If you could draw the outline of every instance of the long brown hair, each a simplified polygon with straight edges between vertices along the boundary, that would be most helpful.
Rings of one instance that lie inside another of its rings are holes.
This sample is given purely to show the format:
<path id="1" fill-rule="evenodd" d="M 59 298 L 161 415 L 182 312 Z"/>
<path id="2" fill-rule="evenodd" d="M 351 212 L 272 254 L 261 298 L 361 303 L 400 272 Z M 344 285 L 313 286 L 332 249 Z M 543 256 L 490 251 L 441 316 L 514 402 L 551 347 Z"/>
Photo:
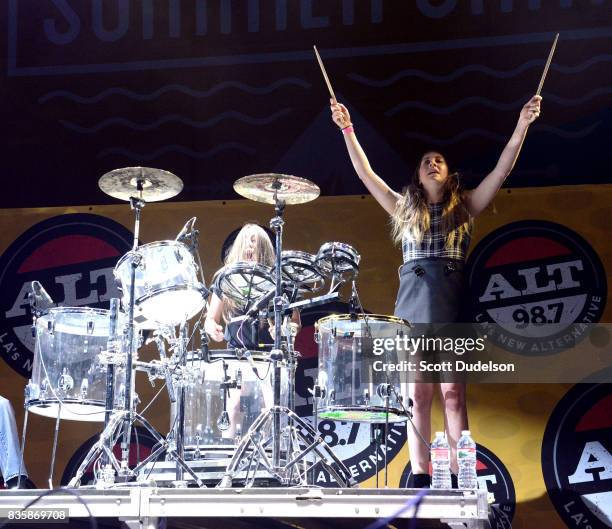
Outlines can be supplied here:
<path id="1" fill-rule="evenodd" d="M 212 281 L 214 283 L 221 272 L 227 267 L 242 261 L 246 261 L 267 266 L 273 266 L 275 258 L 275 251 L 269 236 L 267 232 L 259 225 L 252 223 L 247 223 L 241 228 L 225 258 L 224 263 L 224 267 L 217 271 L 214 276 Z M 237 303 L 227 297 L 224 297 L 222 314 L 225 324 L 238 313 L 239 309 Z M 246 257 L 246 250 L 253 233 L 256 237 L 256 245 L 252 256 L 248 260 Z"/>
<path id="2" fill-rule="evenodd" d="M 424 235 L 430 228 L 430 216 L 427 197 L 419 176 L 419 168 L 426 153 L 436 151 L 427 151 L 421 158 L 413 174 L 410 184 L 404 189 L 401 197 L 397 202 L 394 213 L 391 217 L 392 231 L 392 238 L 396 244 L 401 245 L 406 230 L 417 243 L 422 242 Z M 447 234 L 445 247 L 449 248 L 461 242 L 471 228 L 472 220 L 463 201 L 463 189 L 459 181 L 459 173 L 450 171 L 445 183 L 442 202 L 443 206 L 441 225 L 443 232 Z"/>

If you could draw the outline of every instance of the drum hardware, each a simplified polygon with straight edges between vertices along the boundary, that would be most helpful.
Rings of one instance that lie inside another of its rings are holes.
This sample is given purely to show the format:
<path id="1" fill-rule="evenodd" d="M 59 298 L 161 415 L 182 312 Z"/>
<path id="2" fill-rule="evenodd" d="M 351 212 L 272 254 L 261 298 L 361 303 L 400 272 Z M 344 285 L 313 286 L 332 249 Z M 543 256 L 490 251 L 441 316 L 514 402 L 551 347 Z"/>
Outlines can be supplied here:
<path id="1" fill-rule="evenodd" d="M 41 316 L 51 308 L 56 306 L 56 305 L 51 297 L 39 281 L 32 281 L 30 284 L 30 291 L 28 294 L 28 300 L 33 318 L 33 334 L 35 330 L 34 326 L 37 318 Z M 32 337 L 36 337 L 34 333 Z"/>
<path id="2" fill-rule="evenodd" d="M 191 249 L 193 255 L 195 255 L 199 272 L 201 285 L 205 287 L 204 267 L 203 267 L 199 250 L 199 231 L 195 227 L 195 222 L 197 221 L 197 217 L 193 217 L 188 220 L 176 237 L 174 241 L 186 243 Z M 209 293 L 207 289 L 203 293 L 205 299 L 207 298 Z"/>
<path id="3" fill-rule="evenodd" d="M 136 412 L 134 395 L 135 367 L 134 363 L 137 359 L 137 348 L 135 342 L 136 273 L 142 254 L 138 252 L 141 214 L 146 202 L 161 200 L 175 196 L 182 188 L 181 180 L 170 173 L 154 169 L 138 167 L 114 170 L 102 176 L 99 181 L 100 188 L 111 196 L 129 201 L 131 209 L 135 212 L 134 235 L 132 257 L 129 261 L 129 298 L 125 336 L 127 340 L 126 355 L 124 406 L 122 410 L 114 410 L 98 440 L 92 447 L 69 483 L 69 487 L 77 487 L 86 469 L 104 453 L 108 459 L 103 473 L 96 476 L 96 486 L 109 486 L 117 477 L 126 481 L 130 478 L 138 475 L 139 471 L 150 461 L 155 460 L 163 451 L 180 466 L 177 476 L 185 470 L 200 487 L 202 482 L 186 464 L 180 453 L 180 438 L 178 448 L 179 452 L 153 428 L 146 418 Z M 140 422 L 157 441 L 158 447 L 143 461 L 137 464 L 133 470 L 128 467 L 132 426 L 135 421 Z M 121 461 L 117 460 L 110 447 L 114 446 L 121 437 Z M 110 471 L 112 466 L 114 473 Z"/>
<path id="4" fill-rule="evenodd" d="M 31 290 L 28 294 L 28 301 L 30 306 L 33 322 L 31 331 L 33 338 L 36 338 L 36 320 L 49 308 L 55 305 L 51 297 L 44 288 L 38 281 L 32 281 L 30 285 Z M 20 488 L 22 475 L 24 472 L 24 455 L 28 421 L 29 411 L 29 407 L 25 404 L 30 398 L 30 387 L 28 384 L 24 390 L 24 422 L 22 428 L 22 434 L 19 472 L 17 488 Z M 53 461 L 50 472 L 50 476 L 52 476 Z M 52 462 L 54 459 L 54 454 L 52 454 Z M 56 446 L 55 438 L 54 445 Z"/>
<path id="5" fill-rule="evenodd" d="M 223 380 L 220 385 L 220 389 L 222 402 L 222 411 L 216 422 L 217 426 L 222 432 L 228 430 L 230 426 L 230 418 L 227 409 L 227 405 L 230 389 L 241 389 L 242 385 L 242 374 L 240 369 L 237 370 L 233 379 L 227 374 L 228 366 L 226 362 L 222 360 Z"/>
<path id="6" fill-rule="evenodd" d="M 306 390 L 312 395 L 313 424 L 313 429 L 318 432 L 318 409 L 320 400 L 325 397 L 325 391 L 322 387 L 315 383 L 313 387 Z M 316 470 L 313 464 L 311 471 L 311 480 L 312 484 L 316 483 Z"/>
<path id="7" fill-rule="evenodd" d="M 390 400 L 392 392 L 392 386 L 388 383 L 381 383 L 376 387 L 377 395 L 384 399 L 384 414 L 385 418 L 384 429 L 384 435 L 383 437 L 385 446 L 384 455 L 384 468 L 385 472 L 384 477 L 384 487 L 387 488 L 388 484 L 388 456 L 386 446 L 387 448 L 387 437 L 389 430 L 389 422 Z M 378 471 L 377 474 L 377 488 L 378 486 Z M 378 458 L 376 458 L 377 462 Z"/>
<path id="8" fill-rule="evenodd" d="M 253 200 L 274 205 L 276 214 L 269 223 L 275 234 L 276 248 L 274 275 L 275 295 L 273 299 L 274 317 L 274 346 L 270 354 L 272 365 L 273 405 L 259 415 L 238 446 L 218 487 L 229 488 L 242 468 L 247 468 L 247 474 L 252 472 L 254 476 L 259 468 L 264 468 L 283 485 L 307 484 L 308 478 L 306 456 L 312 452 L 343 487 L 352 483 L 351 474 L 316 431 L 293 411 L 290 405 L 281 406 L 281 363 L 295 362 L 292 357 L 293 339 L 287 335 L 287 346 L 281 347 L 283 316 L 290 307 L 283 295 L 282 274 L 282 239 L 284 222 L 283 217 L 285 205 L 308 202 L 319 195 L 319 188 L 307 180 L 287 175 L 271 174 L 244 176 L 233 185 L 238 194 Z M 287 418 L 287 428 L 283 436 L 282 417 Z M 269 457 L 265 450 L 269 445 L 272 451 Z M 284 439 L 286 446 L 281 446 Z M 271 434 L 267 435 L 268 427 Z M 247 480 L 247 486 L 252 483 Z"/>
<path id="9" fill-rule="evenodd" d="M 339 289 L 344 282 L 357 277 L 359 270 L 360 254 L 351 246 L 347 244 L 339 242 L 330 242 L 322 244 L 316 256 L 315 262 L 320 270 L 331 277 L 331 282 L 329 292 L 333 292 Z"/>
<path id="10" fill-rule="evenodd" d="M 169 362 L 166 354 L 165 345 L 162 336 L 158 333 L 156 333 L 154 338 L 159 354 L 163 373 L 163 377 L 166 382 L 166 387 L 169 399 L 171 403 L 176 403 L 176 392 L 174 386 L 173 380 L 172 373 L 169 368 Z"/>
<path id="11" fill-rule="evenodd" d="M 251 351 L 247 349 L 236 349 L 236 355 L 238 359 L 245 358 L 248 362 L 254 374 L 259 378 L 260 376 L 255 363 L 253 359 Z"/>
<path id="12" fill-rule="evenodd" d="M 116 298 L 111 298 L 110 303 L 109 326 L 109 336 L 107 344 L 107 355 L 99 360 L 112 360 L 107 363 L 106 382 L 106 396 L 104 426 L 107 427 L 110 422 L 115 398 L 114 390 L 115 372 L 115 362 L 120 361 L 117 357 L 121 350 L 121 345 L 118 341 L 118 334 L 119 300 Z M 100 465 L 105 471 L 102 475 L 103 482 L 107 483 L 110 478 L 111 465 L 107 453 L 112 452 L 113 446 L 108 445 L 100 460 Z"/>

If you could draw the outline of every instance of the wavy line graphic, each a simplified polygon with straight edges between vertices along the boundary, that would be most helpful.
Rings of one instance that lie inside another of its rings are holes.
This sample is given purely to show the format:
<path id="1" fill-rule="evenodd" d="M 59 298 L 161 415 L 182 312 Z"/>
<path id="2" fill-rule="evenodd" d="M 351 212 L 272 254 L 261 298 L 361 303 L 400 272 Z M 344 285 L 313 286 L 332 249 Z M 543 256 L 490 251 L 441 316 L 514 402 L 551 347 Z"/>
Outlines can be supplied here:
<path id="1" fill-rule="evenodd" d="M 433 105 L 420 101 L 413 100 L 405 101 L 384 112 L 387 117 L 391 117 L 400 112 L 407 109 L 416 109 L 437 115 L 447 115 L 470 105 L 481 105 L 495 110 L 506 111 L 517 109 L 522 107 L 531 96 L 533 94 L 529 94 L 513 102 L 506 103 L 479 96 L 468 97 L 463 99 L 458 102 L 448 106 L 441 106 Z M 606 87 L 600 87 L 582 96 L 574 98 L 566 98 L 544 92 L 543 97 L 544 101 L 551 101 L 563 106 L 577 106 L 587 102 L 599 96 L 612 94 L 612 88 Z"/>
<path id="2" fill-rule="evenodd" d="M 601 123 L 601 121 L 598 121 L 587 127 L 578 131 L 570 131 L 564 130 L 559 128 L 546 125 L 539 125 L 535 127 L 535 132 L 543 132 L 550 133 L 565 139 L 573 139 L 582 138 L 587 136 L 597 128 Z"/>
<path id="3" fill-rule="evenodd" d="M 67 99 L 82 104 L 94 104 L 114 95 L 120 95 L 136 101 L 153 101 L 165 93 L 178 92 L 196 98 L 206 98 L 228 88 L 235 88 L 252 95 L 266 95 L 283 86 L 291 85 L 306 89 L 310 88 L 311 84 L 299 78 L 290 77 L 277 80 L 266 87 L 254 87 L 237 81 L 224 81 L 207 90 L 202 91 L 194 89 L 184 85 L 176 84 L 166 85 L 150 93 L 138 93 L 124 87 L 112 87 L 92 96 L 81 96 L 66 90 L 59 90 L 50 92 L 39 98 L 38 102 L 42 104 L 54 99 Z"/>
<path id="4" fill-rule="evenodd" d="M 573 99 L 569 99 L 554 95 L 555 94 L 544 93 L 543 96 L 547 101 L 552 101 L 559 104 L 569 106 L 576 106 L 580 104 L 585 103 L 596 97 L 604 95 L 608 95 L 612 94 L 612 88 L 608 87 L 600 87 L 582 96 Z"/>
<path id="5" fill-rule="evenodd" d="M 457 69 L 447 74 L 431 74 L 422 70 L 416 69 L 405 69 L 388 78 L 379 80 L 366 77 L 356 73 L 351 73 L 347 75 L 351 80 L 370 87 L 380 88 L 389 86 L 407 77 L 414 77 L 433 82 L 450 82 L 470 73 L 481 73 L 493 78 L 502 79 L 508 79 L 519 75 L 530 69 L 541 67 L 545 64 L 544 60 L 537 59 L 528 61 L 511 70 L 498 70 L 479 64 L 470 64 Z M 593 57 L 579 65 L 571 66 L 567 66 L 552 64 L 550 69 L 565 74 L 572 74 L 581 73 L 596 64 L 604 62 L 612 62 L 612 55 L 608 54 L 604 54 Z"/>
<path id="6" fill-rule="evenodd" d="M 99 123 L 91 127 L 86 127 L 64 120 L 59 121 L 65 127 L 81 134 L 92 134 L 114 125 L 126 127 L 133 130 L 142 131 L 149 131 L 157 128 L 162 125 L 169 123 L 178 123 L 199 129 L 208 128 L 226 119 L 234 119 L 250 125 L 259 126 L 266 125 L 290 113 L 292 109 L 283 109 L 269 116 L 262 118 L 256 118 L 234 111 L 225 112 L 213 117 L 206 121 L 195 121 L 185 117 L 177 115 L 171 115 L 163 116 L 154 122 L 142 124 L 136 123 L 125 118 L 110 118 Z"/>
<path id="7" fill-rule="evenodd" d="M 475 136 L 491 139 L 498 142 L 504 142 L 508 140 L 508 135 L 500 135 L 484 129 L 474 128 L 467 129 L 452 137 L 444 139 L 438 138 L 421 133 L 411 131 L 405 133 L 405 137 L 422 141 L 434 145 L 448 146 L 459 142 L 467 138 Z M 602 122 L 597 122 L 579 131 L 569 131 L 550 126 L 540 125 L 534 128 L 534 132 L 543 132 L 550 133 L 565 139 L 575 139 L 588 136 Z"/>
<path id="8" fill-rule="evenodd" d="M 256 149 L 238 142 L 226 142 L 204 152 L 199 152 L 184 146 L 178 145 L 168 145 L 161 148 L 150 153 L 137 153 L 121 147 L 113 147 L 102 150 L 97 154 L 97 158 L 101 158 L 112 155 L 119 155 L 134 160 L 152 160 L 168 153 L 176 152 L 195 159 L 203 159 L 212 157 L 224 151 L 233 150 L 252 156 L 256 153 Z"/>

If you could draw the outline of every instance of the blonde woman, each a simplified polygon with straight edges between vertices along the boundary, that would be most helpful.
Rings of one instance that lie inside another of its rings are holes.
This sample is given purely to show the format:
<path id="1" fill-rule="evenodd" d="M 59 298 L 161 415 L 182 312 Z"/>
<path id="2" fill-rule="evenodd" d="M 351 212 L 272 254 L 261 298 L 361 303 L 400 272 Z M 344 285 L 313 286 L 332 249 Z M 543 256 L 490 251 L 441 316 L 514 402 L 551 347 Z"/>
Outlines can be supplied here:
<path id="1" fill-rule="evenodd" d="M 395 307 L 395 315 L 414 323 L 449 323 L 462 321 L 462 302 L 465 298 L 464 289 L 463 267 L 470 240 L 473 220 L 489 205 L 514 166 L 519 154 L 529 126 L 540 116 L 541 96 L 534 96 L 522 108 L 514 131 L 493 169 L 475 189 L 467 191 L 460 188 L 457 173 L 450 171 L 445 158 L 439 151 L 429 151 L 423 155 L 408 185 L 401 194 L 394 191 L 373 170 L 358 140 L 346 106 L 331 100 L 332 120 L 342 131 L 347 149 L 356 173 L 372 195 L 391 217 L 393 240 L 402 246 L 404 264 L 400 269 L 400 284 Z M 467 429 L 468 424 L 464 383 L 440 383 L 447 436 L 451 449 L 451 468 L 455 484 L 457 471 L 456 444 L 462 430 Z M 425 439 L 431 439 L 431 410 L 435 385 L 431 383 L 415 383 L 409 385 L 409 396 L 414 401 L 413 422 Z M 421 443 L 413 428 L 408 428 L 408 439 L 414 486 L 421 488 L 430 486 L 428 447 Z"/>
<path id="2" fill-rule="evenodd" d="M 274 265 L 275 251 L 267 232 L 260 225 L 248 223 L 244 225 L 237 235 L 235 240 L 225 258 L 224 263 L 226 267 L 241 261 L 246 261 L 271 267 Z M 227 325 L 231 319 L 244 313 L 232 300 L 223 296 L 221 292 L 213 287 L 213 289 L 205 322 L 205 331 L 215 341 L 219 342 L 229 337 L 224 334 L 223 324 Z M 273 340 L 269 331 L 273 329 L 273 325 L 269 321 L 269 329 L 265 328 L 260 330 L 260 343 L 272 344 Z M 294 311 L 291 320 L 294 326 L 299 327 L 300 323 L 299 313 Z M 222 269 L 216 272 L 212 282 L 214 284 L 216 278 Z M 240 344 L 230 344 L 236 346 Z"/>
<path id="3" fill-rule="evenodd" d="M 275 251 L 267 232 L 257 224 L 245 224 L 238 233 L 224 260 L 224 268 L 233 264 L 246 261 L 271 267 L 274 265 Z M 225 296 L 214 286 L 215 280 L 223 268 L 214 274 L 212 292 L 205 323 L 205 330 L 212 340 L 219 342 L 225 339 L 230 347 L 251 347 L 255 344 L 249 344 L 245 337 L 244 343 L 236 343 L 244 337 L 240 331 L 236 333 L 224 332 L 223 325 L 229 326 L 233 318 L 244 315 L 246 309 Z M 264 407 L 269 408 L 273 403 L 273 393 L 270 378 L 266 378 L 266 371 L 262 370 L 255 375 L 263 382 L 254 381 L 252 375 L 244 379 L 240 390 L 230 390 L 227 403 L 229 422 L 228 428 L 222 432 L 222 438 L 237 441 L 246 430 L 238 429 L 238 425 L 242 425 L 240 406 L 241 397 L 255 396 L 261 389 Z M 265 344 L 270 348 L 273 341 L 273 322 L 269 319 L 259 330 L 257 337 L 253 337 L 256 344 Z M 294 331 L 298 332 L 300 322 L 299 313 L 295 310 L 290 321 Z M 209 369 L 218 371 L 219 378 L 221 375 L 221 364 L 212 364 Z M 250 422 L 245 427 L 250 427 Z"/>

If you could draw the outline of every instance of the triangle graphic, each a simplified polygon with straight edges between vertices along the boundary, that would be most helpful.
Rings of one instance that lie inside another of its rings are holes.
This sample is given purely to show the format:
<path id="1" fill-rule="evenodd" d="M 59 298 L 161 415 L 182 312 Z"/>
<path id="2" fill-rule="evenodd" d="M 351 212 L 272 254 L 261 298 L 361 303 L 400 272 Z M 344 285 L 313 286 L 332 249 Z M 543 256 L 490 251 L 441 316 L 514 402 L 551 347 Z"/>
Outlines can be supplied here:
<path id="1" fill-rule="evenodd" d="M 292 174 L 311 180 L 321 187 L 322 195 L 367 194 L 367 189 L 360 181 L 353 168 L 341 133 L 331 119 L 330 108 L 326 106 L 298 138 L 278 162 L 275 168 L 276 172 Z M 411 174 L 411 169 L 378 131 L 370 125 L 362 115 L 345 102 L 344 98 L 338 97 L 348 108 L 360 142 L 367 154 L 372 167 L 387 183 L 397 180 L 407 183 Z"/>

